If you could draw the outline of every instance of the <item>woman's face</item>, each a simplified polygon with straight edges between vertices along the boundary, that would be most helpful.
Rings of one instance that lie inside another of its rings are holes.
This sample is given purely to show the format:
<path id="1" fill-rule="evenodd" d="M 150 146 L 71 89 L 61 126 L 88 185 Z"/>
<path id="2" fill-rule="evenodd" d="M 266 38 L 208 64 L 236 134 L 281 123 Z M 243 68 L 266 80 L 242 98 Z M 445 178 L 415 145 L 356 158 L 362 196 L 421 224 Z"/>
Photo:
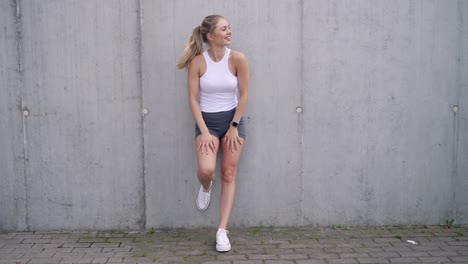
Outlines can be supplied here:
<path id="1" fill-rule="evenodd" d="M 231 28 L 227 20 L 223 18 L 220 18 L 212 34 L 210 34 L 211 38 L 210 39 L 213 43 L 222 46 L 226 46 L 231 44 Z"/>

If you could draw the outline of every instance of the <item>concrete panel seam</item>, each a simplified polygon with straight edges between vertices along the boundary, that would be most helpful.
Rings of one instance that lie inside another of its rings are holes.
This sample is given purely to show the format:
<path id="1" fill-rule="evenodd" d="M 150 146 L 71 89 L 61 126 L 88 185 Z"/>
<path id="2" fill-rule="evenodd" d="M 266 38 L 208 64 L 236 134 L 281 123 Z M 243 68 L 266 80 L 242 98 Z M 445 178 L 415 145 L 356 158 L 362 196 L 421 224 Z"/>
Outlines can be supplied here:
<path id="1" fill-rule="evenodd" d="M 21 7 L 21 0 L 13 0 L 13 3 L 16 10 L 16 16 L 15 20 L 16 28 L 17 55 L 18 79 L 18 87 L 20 94 L 21 105 L 18 110 L 22 112 L 25 108 L 24 103 L 23 82 L 22 84 L 23 76 L 22 56 L 23 46 L 22 38 Z M 22 122 L 23 144 L 23 174 L 24 178 L 25 200 L 25 227 L 28 232 L 30 228 L 29 221 L 29 208 L 28 203 L 29 201 L 27 173 L 27 163 L 28 159 L 27 150 L 27 140 L 25 131 L 26 127 L 26 116 L 22 115 Z"/>
<path id="2" fill-rule="evenodd" d="M 141 0 L 136 0 L 137 8 L 137 39 L 138 69 L 138 87 L 140 94 L 140 109 L 144 109 L 143 90 L 142 55 L 143 43 L 142 38 L 143 14 Z M 141 144 L 142 180 L 142 195 L 141 200 L 143 204 L 142 209 L 140 222 L 139 224 L 141 229 L 146 229 L 146 225 L 147 221 L 146 216 L 147 207 L 146 196 L 146 169 L 145 146 L 145 123 L 144 116 L 145 115 L 141 114 Z"/>
<path id="3" fill-rule="evenodd" d="M 454 136 L 452 162 L 453 163 L 452 170 L 452 188 L 453 192 L 452 215 L 453 219 L 456 219 L 458 214 L 457 198 L 457 194 L 456 190 L 458 175 L 458 164 L 459 142 L 460 116 L 459 112 L 454 111 L 453 130 Z M 456 89 L 456 100 L 455 104 L 460 110 L 460 99 L 462 87 L 462 83 L 463 51 L 463 6 L 462 0 L 457 1 L 458 15 L 458 19 L 457 54 L 457 60 Z"/>
<path id="4" fill-rule="evenodd" d="M 303 121 L 304 123 L 303 116 L 304 116 L 302 112 L 298 114 L 298 124 L 299 134 L 300 158 L 299 162 L 300 170 L 300 204 L 301 202 L 300 211 L 301 209 L 300 216 L 300 224 L 304 226 L 304 193 L 303 180 L 304 174 L 303 161 L 305 156 L 304 153 L 305 153 L 303 140 L 304 128 Z M 301 67 L 300 73 L 301 75 L 300 100 L 300 107 L 304 108 L 304 1 L 302 0 L 300 1 L 301 11 L 301 19 L 300 17 L 301 24 L 301 46 L 300 57 L 301 63 L 300 67 Z"/>

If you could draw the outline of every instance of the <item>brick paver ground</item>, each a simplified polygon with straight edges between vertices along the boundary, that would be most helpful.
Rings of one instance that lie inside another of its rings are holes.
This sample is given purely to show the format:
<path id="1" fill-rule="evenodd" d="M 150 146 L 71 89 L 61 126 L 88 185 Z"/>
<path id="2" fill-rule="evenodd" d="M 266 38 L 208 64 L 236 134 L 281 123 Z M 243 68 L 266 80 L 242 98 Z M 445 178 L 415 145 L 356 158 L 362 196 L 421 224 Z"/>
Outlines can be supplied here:
<path id="1" fill-rule="evenodd" d="M 177 230 L 153 230 L 146 232 L 36 232 L 0 233 L 0 264 L 70 263 L 217 263 L 242 264 L 261 263 L 265 264 L 282 263 L 313 264 L 416 263 L 468 263 L 468 226 L 446 228 L 438 226 L 420 227 L 397 227 L 351 228 L 336 226 L 329 228 L 264 228 L 232 229 L 230 235 L 232 250 L 228 253 L 220 254 L 215 251 L 215 229 Z M 410 239 L 418 244 L 409 243 Z"/>

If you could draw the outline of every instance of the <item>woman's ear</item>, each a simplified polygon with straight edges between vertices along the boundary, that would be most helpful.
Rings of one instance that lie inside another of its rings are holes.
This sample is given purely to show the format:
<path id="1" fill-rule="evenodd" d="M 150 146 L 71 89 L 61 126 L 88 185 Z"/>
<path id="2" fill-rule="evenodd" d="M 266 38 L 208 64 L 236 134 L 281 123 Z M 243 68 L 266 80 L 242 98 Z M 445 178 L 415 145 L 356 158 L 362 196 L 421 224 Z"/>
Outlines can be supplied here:
<path id="1" fill-rule="evenodd" d="M 212 41 L 213 40 L 214 40 L 213 34 L 209 33 L 208 32 L 206 36 L 207 38 L 207 39 Z"/>

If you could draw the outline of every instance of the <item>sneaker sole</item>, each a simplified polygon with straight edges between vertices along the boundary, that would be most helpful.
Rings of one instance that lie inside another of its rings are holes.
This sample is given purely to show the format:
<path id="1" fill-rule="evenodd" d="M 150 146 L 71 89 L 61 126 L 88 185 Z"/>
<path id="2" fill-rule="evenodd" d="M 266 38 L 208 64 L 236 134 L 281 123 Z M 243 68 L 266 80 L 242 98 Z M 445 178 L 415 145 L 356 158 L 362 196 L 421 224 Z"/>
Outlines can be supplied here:
<path id="1" fill-rule="evenodd" d="M 230 244 L 222 246 L 223 245 L 220 245 L 216 244 L 216 250 L 221 253 L 223 253 L 227 252 L 231 250 L 231 246 Z"/>

